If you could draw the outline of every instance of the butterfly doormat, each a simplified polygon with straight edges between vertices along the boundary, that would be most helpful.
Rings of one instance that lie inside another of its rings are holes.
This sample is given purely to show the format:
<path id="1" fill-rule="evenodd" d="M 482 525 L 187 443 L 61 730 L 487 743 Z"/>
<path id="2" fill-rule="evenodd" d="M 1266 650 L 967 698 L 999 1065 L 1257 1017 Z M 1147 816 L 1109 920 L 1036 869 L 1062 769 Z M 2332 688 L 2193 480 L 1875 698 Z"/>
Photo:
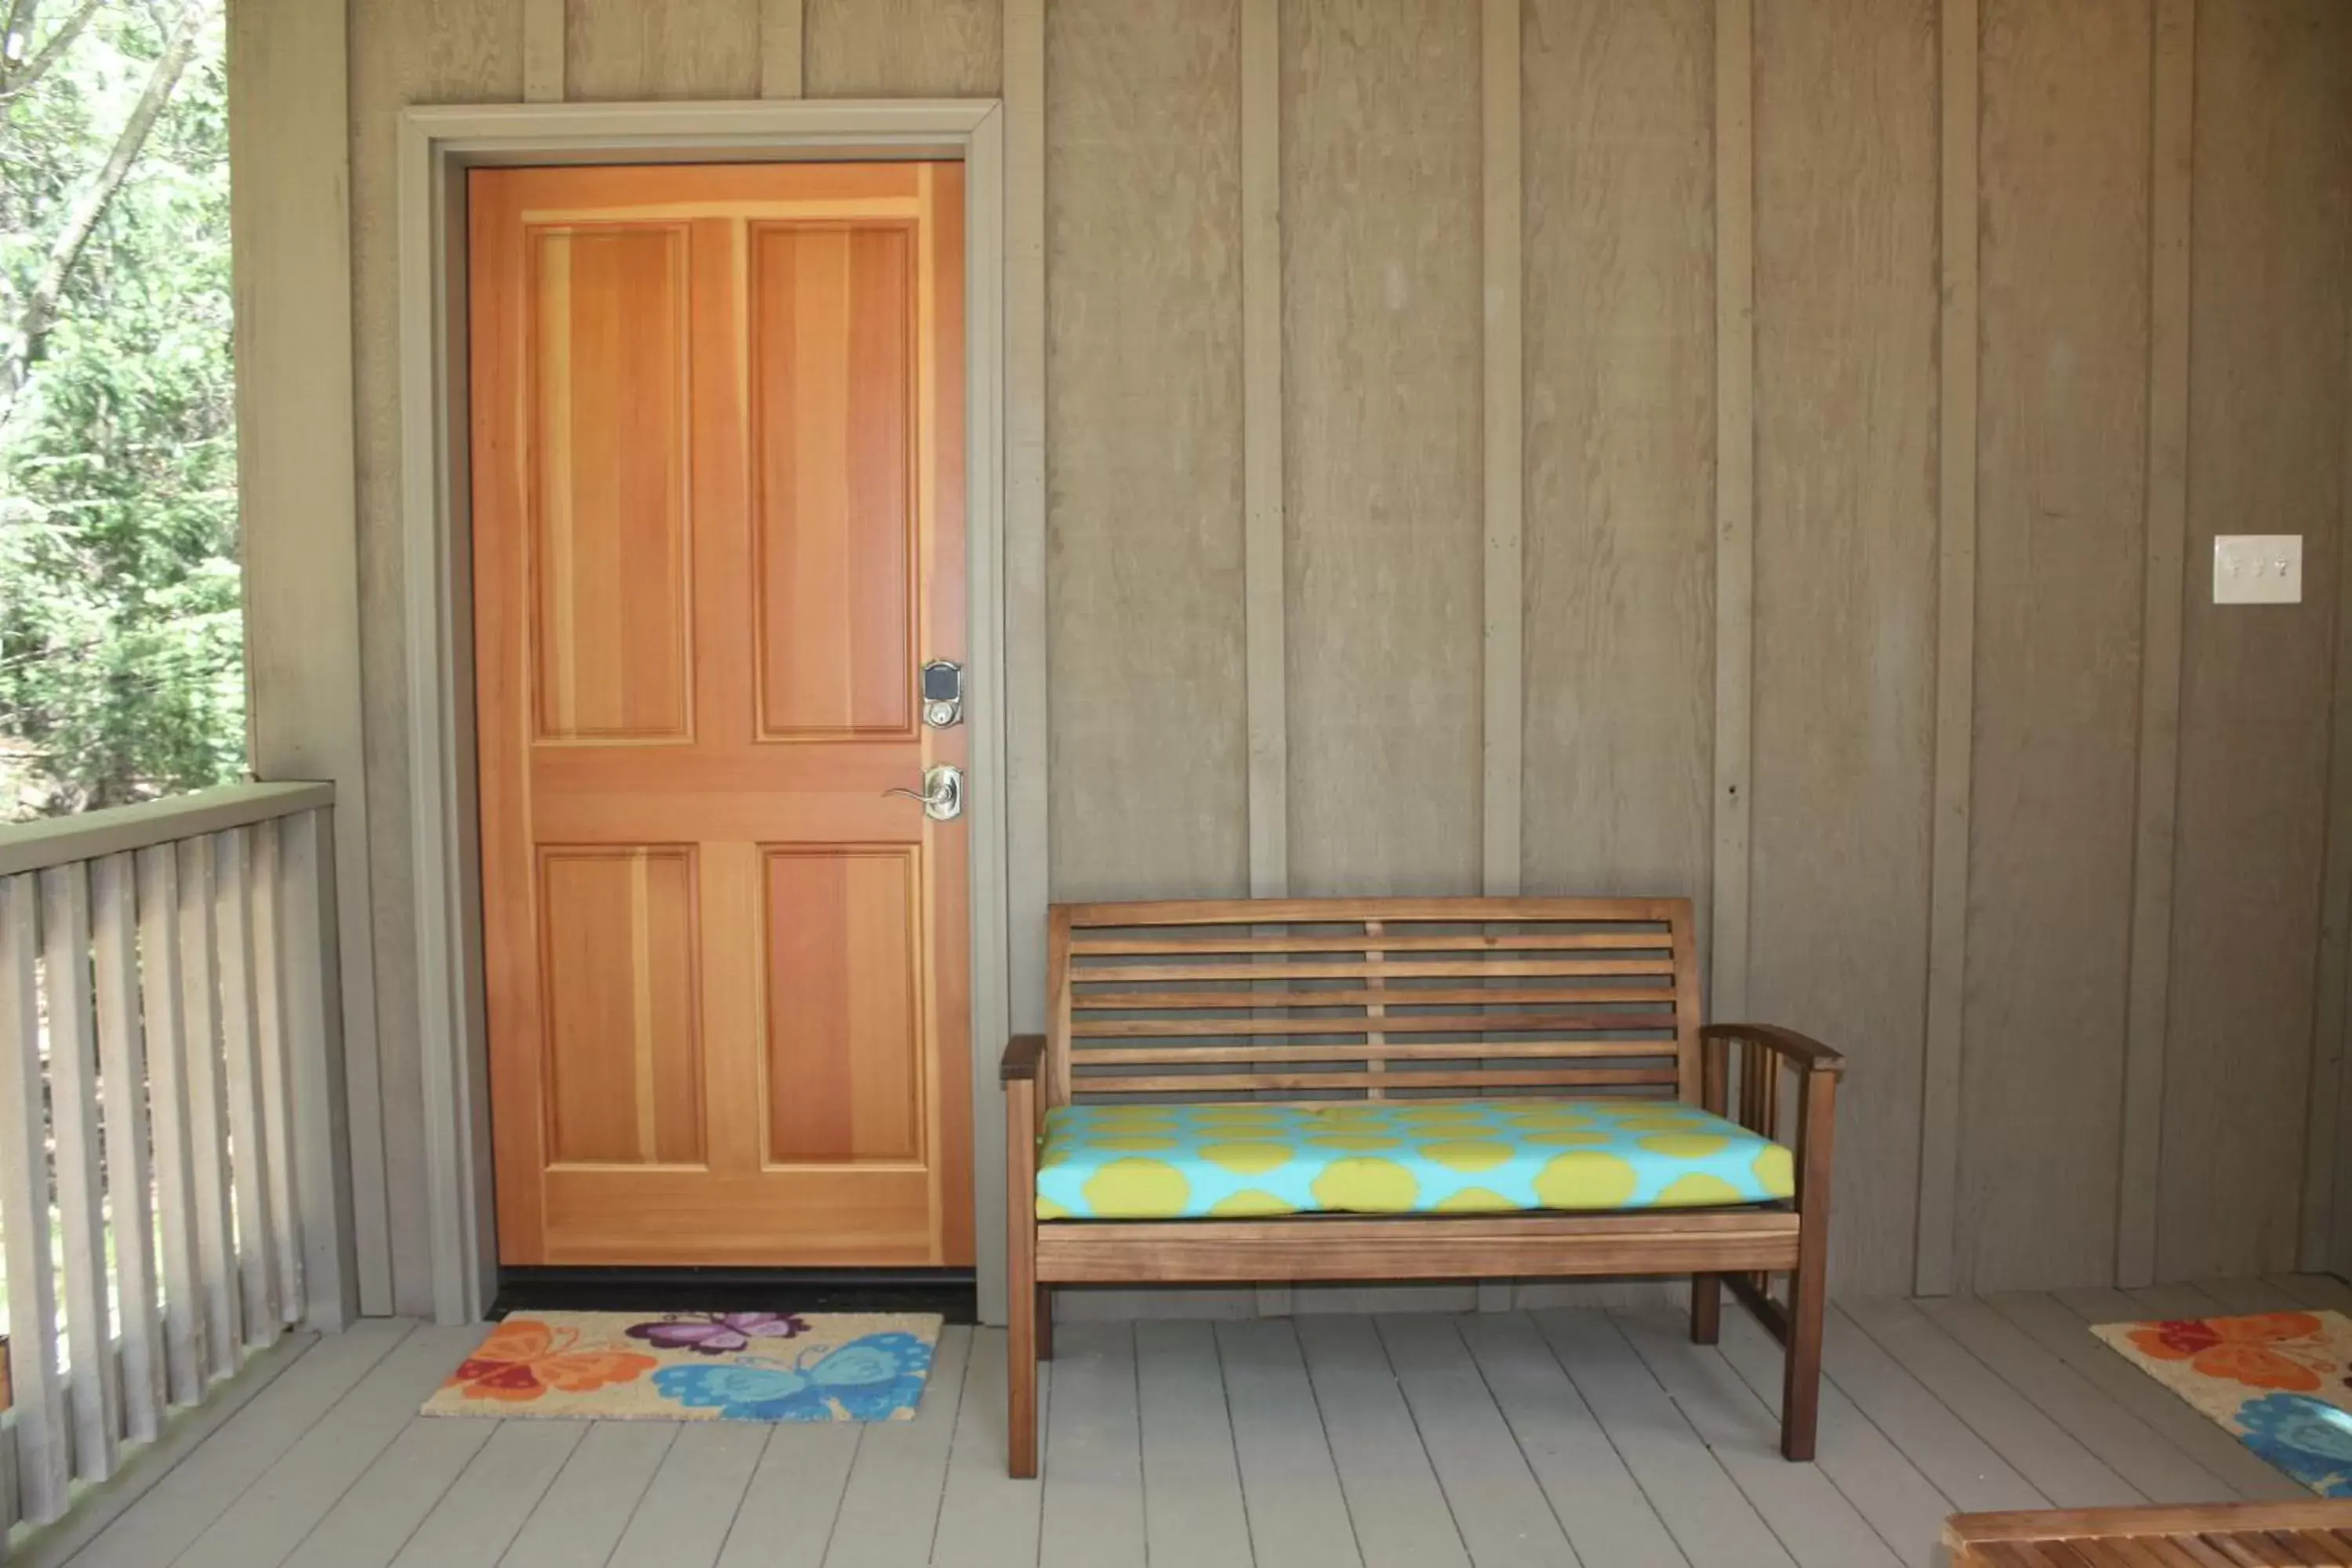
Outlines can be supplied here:
<path id="1" fill-rule="evenodd" d="M 2352 1319 L 2333 1311 L 2286 1311 L 2263 1314 L 2095 1325 L 2093 1332 L 2271 1464 L 2324 1497 L 2352 1497 Z"/>
<path id="2" fill-rule="evenodd" d="M 929 1314 L 531 1312 L 492 1324 L 486 1339 L 421 1409 L 425 1415 L 774 1422 L 868 1422 L 911 1419 L 921 1396 L 943 1319 Z"/>

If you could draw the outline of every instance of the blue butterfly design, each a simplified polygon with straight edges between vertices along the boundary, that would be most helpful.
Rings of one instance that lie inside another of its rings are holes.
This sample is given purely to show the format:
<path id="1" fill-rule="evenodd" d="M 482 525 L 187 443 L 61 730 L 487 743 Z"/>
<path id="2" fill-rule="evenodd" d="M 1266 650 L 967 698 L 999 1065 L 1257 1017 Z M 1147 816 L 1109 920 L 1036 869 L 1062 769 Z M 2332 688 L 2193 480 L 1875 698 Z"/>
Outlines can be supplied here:
<path id="1" fill-rule="evenodd" d="M 2246 1401 L 2238 1411 L 2242 1442 L 2275 1466 L 2326 1497 L 2352 1497 L 2352 1413 L 2321 1400 L 2287 1393 L 2273 1393 Z"/>
<path id="2" fill-rule="evenodd" d="M 721 1419 L 751 1421 L 825 1421 L 836 1419 L 836 1408 L 856 1421 L 881 1421 L 918 1401 L 932 1358 L 932 1345 L 914 1335 L 896 1331 L 862 1337 L 826 1352 L 813 1348 L 791 1363 L 743 1356 L 726 1363 L 671 1366 L 656 1371 L 653 1381 L 660 1394 L 688 1408 L 717 1408 Z"/>

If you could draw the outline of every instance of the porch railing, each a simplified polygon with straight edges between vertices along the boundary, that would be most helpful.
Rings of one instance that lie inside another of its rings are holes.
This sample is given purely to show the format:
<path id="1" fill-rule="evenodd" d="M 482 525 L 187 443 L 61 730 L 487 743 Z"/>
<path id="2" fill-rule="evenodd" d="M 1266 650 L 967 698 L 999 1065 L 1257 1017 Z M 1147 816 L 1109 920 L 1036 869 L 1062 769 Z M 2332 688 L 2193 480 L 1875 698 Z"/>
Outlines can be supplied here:
<path id="1" fill-rule="evenodd" d="M 4 1260 L 8 1408 L 0 1416 L 0 1556 L 9 1526 L 58 1518 L 78 1485 L 108 1479 L 129 1447 L 154 1438 L 173 1406 L 195 1406 L 249 1354 L 299 1325 L 341 1327 L 350 1317 L 348 1198 L 333 888 L 331 784 L 263 783 L 0 830 L 0 1262 Z"/>

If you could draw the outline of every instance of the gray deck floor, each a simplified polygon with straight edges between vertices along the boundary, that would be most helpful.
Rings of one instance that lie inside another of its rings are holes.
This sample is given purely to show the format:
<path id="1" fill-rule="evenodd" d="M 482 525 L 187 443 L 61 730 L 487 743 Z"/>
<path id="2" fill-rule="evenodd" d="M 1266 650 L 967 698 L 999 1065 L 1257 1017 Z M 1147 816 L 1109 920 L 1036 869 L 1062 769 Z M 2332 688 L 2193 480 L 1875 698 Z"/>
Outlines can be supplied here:
<path id="1" fill-rule="evenodd" d="M 478 1333 L 379 1321 L 319 1342 L 282 1373 L 71 1561 L 80 1568 L 300 1564 L 302 1568 L 779 1565 L 1052 1564 L 1292 1568 L 1534 1564 L 1931 1564 L 1940 1519 L 1953 1510 L 2307 1496 L 2085 1332 L 2086 1321 L 2305 1305 L 2352 1306 L 2352 1290 L 2331 1279 L 2286 1278 L 2202 1287 L 1847 1304 L 1832 1319 L 1819 1463 L 1791 1467 L 1773 1452 L 1779 1352 L 1744 1315 L 1727 1307 L 1721 1348 L 1692 1347 L 1678 1316 L 1663 1310 L 1064 1324 L 1047 1383 L 1045 1479 L 1009 1482 L 1003 1468 L 1003 1333 L 950 1328 L 917 1420 L 864 1426 L 421 1419 L 415 1411 Z"/>

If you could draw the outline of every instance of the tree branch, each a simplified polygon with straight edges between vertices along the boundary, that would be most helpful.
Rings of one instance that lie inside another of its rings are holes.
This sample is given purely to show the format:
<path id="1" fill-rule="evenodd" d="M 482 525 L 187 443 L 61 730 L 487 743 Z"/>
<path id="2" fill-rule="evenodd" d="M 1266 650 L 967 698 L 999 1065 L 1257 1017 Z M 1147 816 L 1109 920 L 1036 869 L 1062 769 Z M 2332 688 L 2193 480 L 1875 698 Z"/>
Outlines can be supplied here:
<path id="1" fill-rule="evenodd" d="M 58 62 L 102 4 L 102 0 L 83 0 L 37 50 L 19 63 L 0 56 L 0 100 L 15 96 L 31 89 Z M 21 0 L 23 13 L 22 25 L 28 32 L 39 0 Z M 14 31 L 17 22 L 12 17 L 10 37 L 23 37 Z M 29 37 L 23 41 L 29 47 Z"/>
<path id="2" fill-rule="evenodd" d="M 5 77 L 14 69 L 16 58 L 15 47 L 20 44 L 29 48 L 29 35 L 37 21 L 40 0 L 9 0 L 5 20 L 0 20 L 0 85 L 5 85 Z"/>
<path id="3" fill-rule="evenodd" d="M 193 55 L 199 30 L 211 14 L 216 0 L 190 0 L 152 69 L 140 99 L 115 141 L 104 165 L 77 197 L 49 250 L 44 267 L 25 300 L 10 339 L 0 352 L 0 427 L 5 427 L 42 352 L 70 275 L 108 206 L 126 179 Z"/>

